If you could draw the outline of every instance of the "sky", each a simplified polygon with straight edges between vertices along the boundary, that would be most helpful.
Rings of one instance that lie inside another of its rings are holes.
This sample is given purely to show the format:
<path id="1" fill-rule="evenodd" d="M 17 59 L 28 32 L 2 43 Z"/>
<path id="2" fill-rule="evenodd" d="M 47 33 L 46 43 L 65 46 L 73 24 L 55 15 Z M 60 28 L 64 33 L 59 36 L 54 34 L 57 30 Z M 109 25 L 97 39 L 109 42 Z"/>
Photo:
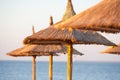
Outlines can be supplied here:
<path id="1" fill-rule="evenodd" d="M 54 23 L 60 21 L 64 13 L 66 8 L 67 0 L 0 0 L 0 60 L 31 60 L 31 57 L 13 57 L 6 55 L 9 52 L 16 49 L 21 47 L 24 46 L 22 42 L 24 39 L 26 37 L 32 34 L 32 27 L 34 24 L 35 30 L 36 32 L 43 29 L 47 28 L 49 25 L 49 17 L 53 15 L 53 19 Z M 105 49 L 109 47 L 108 46 L 100 45 L 82 45 L 78 44 L 73 46 L 74 48 L 83 53 L 84 53 L 84 56 L 78 56 L 74 55 L 73 58 L 74 61 L 93 61 L 116 62 L 120 62 L 120 57 L 119 55 L 105 54 L 101 54 L 100 52 Z M 93 6 L 103 0 L 72 0 L 74 9 L 76 13 L 79 13 L 92 6 Z M 113 42 L 117 44 L 119 44 L 120 38 L 120 33 L 116 34 L 106 33 L 104 33 L 98 32 L 108 39 Z M 54 57 L 54 60 L 57 61 L 65 61 L 67 60 L 67 56 L 66 55 L 62 55 L 58 57 Z M 37 60 L 45 61 L 49 59 L 49 57 L 38 57 Z"/>

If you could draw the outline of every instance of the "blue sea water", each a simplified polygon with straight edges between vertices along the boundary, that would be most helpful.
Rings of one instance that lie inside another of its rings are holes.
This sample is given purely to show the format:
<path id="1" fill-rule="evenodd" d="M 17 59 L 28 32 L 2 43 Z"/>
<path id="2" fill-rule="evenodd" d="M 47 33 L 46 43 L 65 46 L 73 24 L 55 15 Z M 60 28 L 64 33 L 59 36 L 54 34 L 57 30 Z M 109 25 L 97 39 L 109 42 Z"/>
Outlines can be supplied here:
<path id="1" fill-rule="evenodd" d="M 72 80 L 120 80 L 120 63 L 106 62 L 73 62 L 73 75 Z M 31 61 L 0 61 L 0 80 L 31 80 L 31 73 L 32 75 L 31 70 L 32 72 L 31 67 L 32 65 Z M 66 62 L 54 62 L 53 67 L 53 80 L 66 80 Z M 37 80 L 48 80 L 48 62 L 39 62 L 41 61 L 37 62 Z"/>

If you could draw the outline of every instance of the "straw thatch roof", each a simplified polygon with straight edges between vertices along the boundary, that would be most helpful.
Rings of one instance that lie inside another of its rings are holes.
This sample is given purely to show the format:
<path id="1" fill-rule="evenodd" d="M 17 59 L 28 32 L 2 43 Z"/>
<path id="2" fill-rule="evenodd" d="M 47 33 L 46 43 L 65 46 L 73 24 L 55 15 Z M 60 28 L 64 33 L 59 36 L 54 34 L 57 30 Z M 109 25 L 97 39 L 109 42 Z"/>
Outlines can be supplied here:
<path id="1" fill-rule="evenodd" d="M 120 44 L 117 45 L 119 46 L 113 46 L 115 47 L 112 46 L 102 51 L 101 53 L 105 53 L 114 54 L 120 54 Z"/>
<path id="2" fill-rule="evenodd" d="M 87 29 L 106 32 L 111 32 L 115 33 L 116 32 L 120 32 L 120 0 L 102 0 L 101 2 L 94 6 L 78 14 L 67 20 L 66 21 L 59 24 L 55 25 L 55 27 L 60 27 L 69 28 L 69 27 L 77 29 Z"/>
<path id="3" fill-rule="evenodd" d="M 25 45 L 24 47 L 20 48 L 17 49 L 8 53 L 7 54 L 7 55 L 14 56 L 49 56 L 50 52 L 51 53 L 56 56 L 57 54 L 54 53 L 67 53 L 67 48 L 65 46 L 59 45 Z M 83 53 L 81 53 L 78 51 L 74 49 L 73 50 L 73 54 L 79 55 L 83 55 Z"/>
<path id="4" fill-rule="evenodd" d="M 63 16 L 62 21 L 66 20 L 71 17 L 75 15 L 76 14 L 73 8 L 72 1 L 70 0 L 68 0 L 66 8 L 66 10 Z"/>
<path id="5" fill-rule="evenodd" d="M 75 29 L 72 30 L 70 27 L 70 29 L 66 29 L 52 28 L 49 28 L 42 30 L 32 35 L 25 38 L 23 42 L 25 43 L 23 44 L 56 44 L 54 43 L 59 44 L 61 44 L 61 42 L 65 43 L 63 42 L 74 44 L 101 44 L 109 46 L 111 45 L 115 46 L 115 44 L 111 42 L 104 37 L 98 33 L 97 32 L 87 31 Z"/>

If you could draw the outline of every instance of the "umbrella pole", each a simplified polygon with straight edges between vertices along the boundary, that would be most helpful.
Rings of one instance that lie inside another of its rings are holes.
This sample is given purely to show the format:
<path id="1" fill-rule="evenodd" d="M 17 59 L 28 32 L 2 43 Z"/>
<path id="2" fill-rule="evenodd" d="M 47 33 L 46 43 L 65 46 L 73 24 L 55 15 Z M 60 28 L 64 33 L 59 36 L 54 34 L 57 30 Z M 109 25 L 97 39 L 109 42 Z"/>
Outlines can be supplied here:
<path id="1" fill-rule="evenodd" d="M 32 61 L 32 80 L 36 80 L 36 56 L 33 56 Z"/>
<path id="2" fill-rule="evenodd" d="M 73 49 L 72 44 L 68 44 L 66 45 L 68 50 L 67 56 L 68 58 L 67 65 L 67 80 L 72 80 L 72 51 Z"/>
<path id="3" fill-rule="evenodd" d="M 49 57 L 49 80 L 52 80 L 53 72 L 52 74 L 53 68 L 53 54 L 50 54 Z"/>

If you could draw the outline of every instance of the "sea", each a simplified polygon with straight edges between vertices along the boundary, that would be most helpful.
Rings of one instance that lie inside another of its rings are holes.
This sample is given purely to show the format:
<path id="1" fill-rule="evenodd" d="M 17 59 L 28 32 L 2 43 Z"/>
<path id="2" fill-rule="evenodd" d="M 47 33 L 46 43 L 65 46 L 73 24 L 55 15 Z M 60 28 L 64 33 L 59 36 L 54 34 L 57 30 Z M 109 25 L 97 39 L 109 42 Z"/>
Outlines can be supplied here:
<path id="1" fill-rule="evenodd" d="M 83 62 L 75 61 L 77 62 L 73 62 L 73 71 L 72 80 L 120 80 L 120 62 Z M 30 61 L 0 61 L 0 80 L 32 80 L 32 62 Z M 67 70 L 66 68 L 67 62 L 54 62 L 53 65 L 53 80 L 67 80 L 66 77 L 66 70 Z M 36 80 L 49 80 L 48 77 L 48 64 L 50 64 L 46 61 L 47 62 L 41 61 L 37 61 L 36 66 Z"/>

